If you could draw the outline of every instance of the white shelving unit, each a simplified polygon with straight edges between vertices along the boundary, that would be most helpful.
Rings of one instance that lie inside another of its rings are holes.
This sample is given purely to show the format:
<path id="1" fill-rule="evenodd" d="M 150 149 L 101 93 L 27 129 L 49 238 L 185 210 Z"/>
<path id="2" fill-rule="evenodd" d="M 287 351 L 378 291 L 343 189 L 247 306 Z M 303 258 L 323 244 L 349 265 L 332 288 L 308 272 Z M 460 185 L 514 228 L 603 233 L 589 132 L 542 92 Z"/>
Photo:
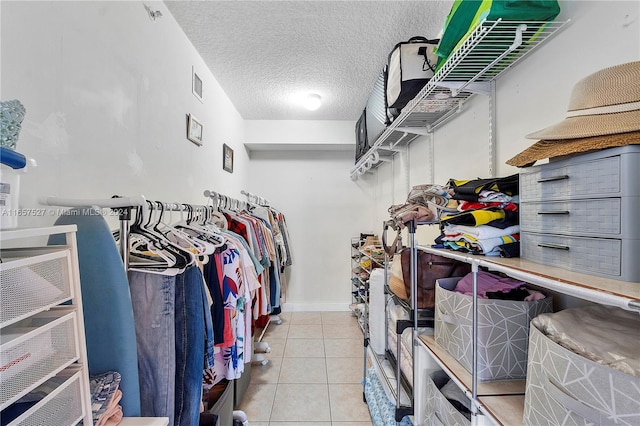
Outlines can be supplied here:
<path id="1" fill-rule="evenodd" d="M 8 424 L 13 425 L 37 425 L 41 424 L 72 425 L 82 422 L 86 425 L 92 424 L 92 416 L 81 298 L 76 239 L 76 225 L 32 229 L 0 231 L 0 241 L 2 245 L 0 271 L 0 336 L 0 356 L 2 369 L 0 373 L 0 416 L 4 417 L 24 397 L 33 391 L 45 391 L 45 396 Z M 31 240 L 64 233 L 66 240 L 66 245 L 42 247 L 29 246 Z M 16 248 L 6 248 L 8 244 Z"/>
<path id="2" fill-rule="evenodd" d="M 490 95 L 490 104 L 493 105 L 494 82 L 496 78 L 553 35 L 569 22 L 491 21 L 485 20 L 474 30 L 411 102 L 402 111 L 373 144 L 371 148 L 357 161 L 350 174 L 352 180 L 357 180 L 359 176 L 377 167 L 419 136 L 429 134 L 453 117 L 462 109 L 464 102 L 475 94 Z M 493 175 L 495 169 L 493 133 L 490 125 L 488 155 L 490 174 Z M 490 107 L 489 120 L 493 124 L 494 116 Z"/>
<path id="3" fill-rule="evenodd" d="M 481 266 L 493 271 L 500 272 L 517 279 L 560 293 L 569 295 L 597 303 L 615 306 L 628 310 L 640 312 L 640 283 L 615 280 L 570 271 L 544 265 L 518 258 L 499 258 L 469 255 L 442 249 L 418 246 L 418 249 L 471 264 L 475 272 Z M 475 372 L 471 374 L 464 369 L 461 364 L 436 343 L 433 336 L 420 335 L 416 342 L 420 348 L 425 349 L 436 362 L 447 374 L 467 395 L 475 403 L 480 416 L 473 416 L 472 424 L 522 425 L 524 404 L 525 380 L 486 382 L 478 382 Z M 478 308 L 474 299 L 474 311 Z"/>

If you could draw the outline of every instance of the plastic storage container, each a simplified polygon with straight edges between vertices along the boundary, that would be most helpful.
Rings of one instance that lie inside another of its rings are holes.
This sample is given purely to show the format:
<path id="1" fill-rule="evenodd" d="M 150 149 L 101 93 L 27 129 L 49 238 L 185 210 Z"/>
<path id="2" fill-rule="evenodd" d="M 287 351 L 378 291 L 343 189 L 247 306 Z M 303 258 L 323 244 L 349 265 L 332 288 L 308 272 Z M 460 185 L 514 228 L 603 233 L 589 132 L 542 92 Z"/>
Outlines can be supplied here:
<path id="1" fill-rule="evenodd" d="M 26 170 L 26 160 L 25 156 L 10 149 L 4 147 L 0 147 L 0 229 L 7 229 L 17 227 L 18 217 L 18 213 L 20 174 Z"/>

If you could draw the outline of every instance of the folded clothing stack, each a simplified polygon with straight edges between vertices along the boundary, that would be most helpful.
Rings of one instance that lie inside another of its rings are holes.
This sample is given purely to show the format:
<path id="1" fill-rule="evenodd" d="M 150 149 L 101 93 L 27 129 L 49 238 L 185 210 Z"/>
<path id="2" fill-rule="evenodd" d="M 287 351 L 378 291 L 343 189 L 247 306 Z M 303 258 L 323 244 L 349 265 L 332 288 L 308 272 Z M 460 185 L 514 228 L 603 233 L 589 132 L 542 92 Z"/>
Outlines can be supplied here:
<path id="1" fill-rule="evenodd" d="M 440 215 L 440 222 L 444 225 L 443 232 L 436 240 L 437 245 L 446 248 L 476 254 L 488 256 L 519 257 L 519 203 L 519 180 L 517 174 L 503 178 L 479 179 L 469 181 L 450 179 L 448 184 L 453 199 L 459 201 L 456 211 Z"/>
<path id="2" fill-rule="evenodd" d="M 119 424 L 123 416 L 122 407 L 118 404 L 122 397 L 122 391 L 118 388 L 122 377 L 118 372 L 110 371 L 90 378 L 90 383 L 92 410 L 93 420 L 94 426 L 114 426 Z"/>
<path id="3" fill-rule="evenodd" d="M 508 300 L 525 301 L 533 301 L 545 299 L 546 295 L 541 292 L 526 287 L 525 282 L 487 272 L 480 270 L 477 274 L 477 293 L 479 298 Z M 469 273 L 458 281 L 455 288 L 455 292 L 467 295 L 473 295 L 473 273 Z"/>

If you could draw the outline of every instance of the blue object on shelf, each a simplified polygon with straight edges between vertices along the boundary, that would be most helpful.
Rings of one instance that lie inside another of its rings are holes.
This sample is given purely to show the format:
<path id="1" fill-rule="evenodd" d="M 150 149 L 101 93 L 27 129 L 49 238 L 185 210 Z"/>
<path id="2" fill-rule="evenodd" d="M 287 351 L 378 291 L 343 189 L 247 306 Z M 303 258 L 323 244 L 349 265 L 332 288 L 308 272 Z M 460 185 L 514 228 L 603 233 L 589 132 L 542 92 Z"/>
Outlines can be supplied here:
<path id="1" fill-rule="evenodd" d="M 26 157 L 22 154 L 8 148 L 0 147 L 0 162 L 14 169 L 23 169 L 26 165 Z"/>

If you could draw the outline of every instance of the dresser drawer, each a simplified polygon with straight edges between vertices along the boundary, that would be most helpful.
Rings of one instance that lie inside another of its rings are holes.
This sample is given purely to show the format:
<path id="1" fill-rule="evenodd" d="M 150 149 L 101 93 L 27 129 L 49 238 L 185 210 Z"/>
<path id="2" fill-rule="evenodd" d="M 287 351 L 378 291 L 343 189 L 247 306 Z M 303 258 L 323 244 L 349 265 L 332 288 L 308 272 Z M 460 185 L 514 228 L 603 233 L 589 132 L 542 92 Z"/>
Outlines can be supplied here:
<path id="1" fill-rule="evenodd" d="M 522 231 L 591 237 L 616 238 L 640 238 L 640 224 L 637 219 L 637 213 L 640 209 L 640 197 L 625 197 L 623 198 L 610 198 L 543 202 L 528 202 L 520 204 L 520 225 Z"/>
<path id="2" fill-rule="evenodd" d="M 628 281 L 640 281 L 640 265 L 636 257 L 640 249 L 640 239 L 617 239 L 564 236 L 534 233 L 523 231 L 521 235 L 521 257 L 541 264 L 558 267 L 573 271 Z"/>
<path id="3" fill-rule="evenodd" d="M 0 266 L 0 326 L 5 327 L 36 313 L 46 310 L 54 306 L 67 301 L 74 297 L 71 279 L 71 248 L 45 247 L 43 248 L 13 249 L 4 249 L 0 251 L 2 262 Z"/>
<path id="4" fill-rule="evenodd" d="M 640 196 L 640 147 L 634 146 L 628 146 L 619 148 L 613 148 L 524 169 L 520 175 L 520 202 L 537 201 L 544 201 L 625 196 Z"/>

